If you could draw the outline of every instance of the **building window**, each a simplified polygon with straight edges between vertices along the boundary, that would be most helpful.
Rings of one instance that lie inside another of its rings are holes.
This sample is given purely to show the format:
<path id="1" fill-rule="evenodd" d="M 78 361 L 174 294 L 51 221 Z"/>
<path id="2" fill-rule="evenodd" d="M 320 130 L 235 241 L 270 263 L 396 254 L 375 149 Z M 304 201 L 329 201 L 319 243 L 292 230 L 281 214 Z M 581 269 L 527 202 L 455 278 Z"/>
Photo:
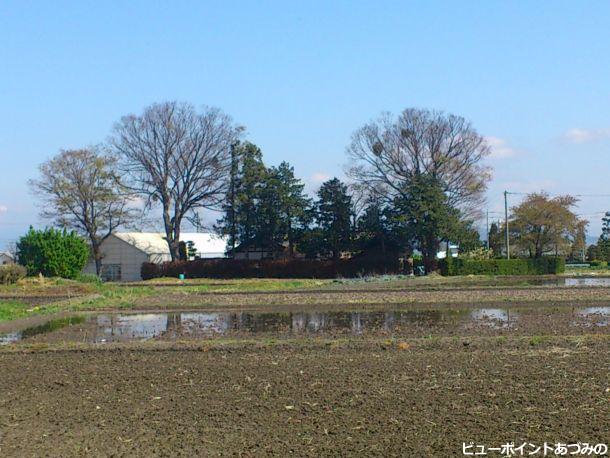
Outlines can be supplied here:
<path id="1" fill-rule="evenodd" d="M 103 281 L 121 281 L 121 264 L 106 264 L 102 266 L 100 276 Z"/>

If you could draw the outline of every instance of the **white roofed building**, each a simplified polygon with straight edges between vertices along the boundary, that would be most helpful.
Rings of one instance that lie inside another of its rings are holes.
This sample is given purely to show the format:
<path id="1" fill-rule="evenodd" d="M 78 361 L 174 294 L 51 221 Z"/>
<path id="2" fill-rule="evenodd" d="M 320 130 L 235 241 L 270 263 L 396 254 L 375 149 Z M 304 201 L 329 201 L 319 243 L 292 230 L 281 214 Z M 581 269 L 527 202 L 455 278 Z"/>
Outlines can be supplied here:
<path id="1" fill-rule="evenodd" d="M 136 281 L 141 280 L 141 267 L 144 262 L 160 263 L 172 260 L 164 233 L 122 232 L 117 232 L 110 235 L 102 244 L 101 248 L 102 256 L 102 270 L 100 274 L 101 278 L 106 281 Z M 197 258 L 218 258 L 225 257 L 226 239 L 211 233 L 181 233 L 180 242 L 193 242 Z M 92 258 L 84 269 L 84 273 L 96 274 L 95 263 Z"/>
<path id="2" fill-rule="evenodd" d="M 0 252 L 0 265 L 14 264 L 15 262 L 13 255 L 7 252 Z"/>

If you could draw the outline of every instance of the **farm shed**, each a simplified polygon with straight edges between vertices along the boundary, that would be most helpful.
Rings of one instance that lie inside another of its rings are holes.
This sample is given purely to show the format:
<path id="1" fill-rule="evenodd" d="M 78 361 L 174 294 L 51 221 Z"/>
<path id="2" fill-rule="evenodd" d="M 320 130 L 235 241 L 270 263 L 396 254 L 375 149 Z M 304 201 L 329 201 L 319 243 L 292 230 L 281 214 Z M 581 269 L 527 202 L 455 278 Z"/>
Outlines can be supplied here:
<path id="1" fill-rule="evenodd" d="M 16 263 L 14 258 L 10 253 L 6 252 L 0 252 L 0 265 L 12 264 Z"/>
<path id="2" fill-rule="evenodd" d="M 101 276 L 104 281 L 136 281 L 141 280 L 141 267 L 144 262 L 160 263 L 171 260 L 169 249 L 163 233 L 117 232 L 112 234 L 102 243 L 101 250 L 103 255 Z M 226 240 L 211 233 L 182 233 L 180 239 L 184 242 L 193 242 L 197 257 L 204 258 L 214 258 L 225 257 Z M 96 274 L 95 263 L 92 258 L 84 269 L 84 273 Z"/>

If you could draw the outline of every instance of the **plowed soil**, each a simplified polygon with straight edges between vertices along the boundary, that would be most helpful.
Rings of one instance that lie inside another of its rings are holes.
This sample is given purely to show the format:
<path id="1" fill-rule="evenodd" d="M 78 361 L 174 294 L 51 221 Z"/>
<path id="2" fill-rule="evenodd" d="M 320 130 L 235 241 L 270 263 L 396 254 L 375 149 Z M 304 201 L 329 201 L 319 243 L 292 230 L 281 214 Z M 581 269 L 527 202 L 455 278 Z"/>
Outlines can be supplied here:
<path id="1" fill-rule="evenodd" d="M 20 349 L 0 352 L 0 455 L 5 456 L 386 456 L 461 456 L 462 441 L 496 446 L 508 442 L 608 442 L 610 434 L 610 339 L 606 336 L 566 338 L 550 337 L 542 343 L 528 338 L 454 338 L 392 342 L 373 339 L 355 342 L 313 340 L 271 344 L 241 342 L 197 347 L 179 343 L 112 347 L 103 349 L 36 351 Z"/>

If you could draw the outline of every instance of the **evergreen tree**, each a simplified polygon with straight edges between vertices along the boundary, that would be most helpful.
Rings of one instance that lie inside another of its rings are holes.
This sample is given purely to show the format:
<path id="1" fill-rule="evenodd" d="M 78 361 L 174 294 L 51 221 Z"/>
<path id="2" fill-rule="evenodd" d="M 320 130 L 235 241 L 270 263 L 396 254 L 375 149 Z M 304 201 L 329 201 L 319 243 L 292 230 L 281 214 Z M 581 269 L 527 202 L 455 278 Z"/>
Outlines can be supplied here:
<path id="1" fill-rule="evenodd" d="M 352 199 L 348 193 L 347 186 L 338 179 L 334 178 L 323 183 L 318 192 L 318 200 L 316 204 L 316 216 L 321 237 L 320 245 L 324 252 L 332 255 L 333 260 L 338 260 L 342 251 L 350 248 L 352 233 L 351 217 L 353 212 Z"/>
<path id="2" fill-rule="evenodd" d="M 230 155 L 231 157 L 229 177 L 229 187 L 226 201 L 223 206 L 225 214 L 223 221 L 223 228 L 224 234 L 228 236 L 228 246 L 231 253 L 233 253 L 238 240 L 236 211 L 238 194 L 239 178 L 240 154 L 239 142 L 236 142 L 231 145 Z"/>
<path id="3" fill-rule="evenodd" d="M 388 216 L 388 211 L 379 200 L 372 199 L 367 205 L 362 213 L 358 218 L 356 224 L 356 241 L 359 249 L 366 251 L 376 249 L 380 250 L 383 255 L 389 249 L 388 245 L 392 245 L 391 249 L 395 248 L 391 227 Z"/>
<path id="4" fill-rule="evenodd" d="M 271 249 L 288 241 L 290 256 L 294 254 L 295 245 L 302 236 L 308 222 L 310 199 L 304 194 L 304 184 L 294 176 L 294 169 L 284 161 L 277 167 L 266 168 L 263 162 L 261 150 L 255 144 L 247 143 L 235 144 L 232 150 L 232 159 L 229 188 L 223 208 L 224 216 L 218 222 L 217 231 L 229 237 L 228 248 L 232 252 L 237 244 L 248 243 Z"/>
<path id="5" fill-rule="evenodd" d="M 442 184 L 434 177 L 426 174 L 420 174 L 412 177 L 403 192 L 394 200 L 392 208 L 395 230 L 406 243 L 410 241 L 413 247 L 421 251 L 425 267 L 428 272 L 435 270 L 436 266 L 436 255 L 439 250 L 441 241 L 457 241 L 457 238 L 462 236 L 461 231 L 465 231 L 464 223 L 460 218 L 460 212 L 451 206 Z"/>
<path id="6" fill-rule="evenodd" d="M 240 178 L 238 186 L 236 212 L 237 230 L 237 236 L 240 243 L 254 243 L 260 230 L 261 223 L 260 206 L 260 202 L 266 179 L 267 179 L 267 170 L 263 162 L 261 149 L 251 143 L 245 143 L 241 153 L 241 161 L 242 159 Z"/>
<path id="7" fill-rule="evenodd" d="M 490 225 L 488 237 L 489 237 L 489 247 L 492 251 L 495 256 L 500 256 L 503 251 L 504 246 L 505 242 L 503 238 L 503 234 L 500 231 L 500 227 L 498 223 L 494 222 Z"/>
<path id="8" fill-rule="evenodd" d="M 282 162 L 277 168 L 273 167 L 269 173 L 269 183 L 277 194 L 275 218 L 277 218 L 277 223 L 272 225 L 281 235 L 281 241 L 288 241 L 289 256 L 294 256 L 295 246 L 302 237 L 304 231 L 307 227 L 310 219 L 310 215 L 311 199 L 307 197 L 304 191 L 305 184 L 294 175 L 294 169 L 286 162 Z"/>
<path id="9" fill-rule="evenodd" d="M 602 232 L 598 240 L 597 245 L 594 250 L 592 250 L 591 255 L 595 255 L 594 257 L 599 260 L 610 261 L 610 212 L 606 212 L 605 216 L 602 219 Z"/>
<path id="10" fill-rule="evenodd" d="M 249 142 L 243 143 L 234 143 L 231 150 L 231 164 L 229 189 L 223 206 L 224 216 L 217 222 L 216 229 L 220 234 L 228 236 L 228 250 L 232 253 L 238 243 L 255 243 L 261 224 L 260 203 L 267 176 L 267 170 L 262 160 L 262 152 L 257 146 Z"/>

